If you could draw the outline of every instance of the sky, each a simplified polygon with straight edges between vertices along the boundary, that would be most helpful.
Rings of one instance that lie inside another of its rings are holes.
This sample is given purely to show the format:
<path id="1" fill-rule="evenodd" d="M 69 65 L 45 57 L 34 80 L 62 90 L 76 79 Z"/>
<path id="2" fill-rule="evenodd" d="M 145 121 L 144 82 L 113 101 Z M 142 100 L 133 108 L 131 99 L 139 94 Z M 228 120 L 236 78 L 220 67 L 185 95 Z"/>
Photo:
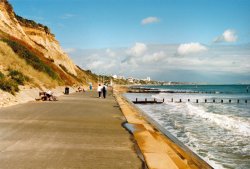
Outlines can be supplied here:
<path id="1" fill-rule="evenodd" d="M 250 0 L 69 0 L 9 0 L 17 14 L 40 23 L 47 25 L 56 36 L 64 50 L 74 61 L 78 65 L 84 69 L 89 69 L 98 74 L 114 75 L 114 74 L 128 77 L 145 78 L 149 75 L 153 80 L 170 81 L 205 82 L 212 83 L 250 83 Z"/>

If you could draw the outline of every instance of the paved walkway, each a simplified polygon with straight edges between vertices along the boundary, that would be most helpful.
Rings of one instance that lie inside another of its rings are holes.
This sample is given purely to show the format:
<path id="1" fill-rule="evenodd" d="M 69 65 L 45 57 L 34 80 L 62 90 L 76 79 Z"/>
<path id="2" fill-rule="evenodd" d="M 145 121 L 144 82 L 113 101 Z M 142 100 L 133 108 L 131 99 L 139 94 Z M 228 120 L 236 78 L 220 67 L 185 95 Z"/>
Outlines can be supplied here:
<path id="1" fill-rule="evenodd" d="M 141 168 L 141 163 L 133 149 L 133 144 L 130 136 L 126 130 L 122 128 L 121 123 L 125 120 L 114 98 L 110 96 L 106 99 L 98 99 L 95 92 L 86 92 L 84 93 L 77 93 L 66 96 L 60 97 L 58 102 L 33 102 L 6 108 L 0 109 L 0 168 L 3 169 L 91 169 L 136 169 Z"/>

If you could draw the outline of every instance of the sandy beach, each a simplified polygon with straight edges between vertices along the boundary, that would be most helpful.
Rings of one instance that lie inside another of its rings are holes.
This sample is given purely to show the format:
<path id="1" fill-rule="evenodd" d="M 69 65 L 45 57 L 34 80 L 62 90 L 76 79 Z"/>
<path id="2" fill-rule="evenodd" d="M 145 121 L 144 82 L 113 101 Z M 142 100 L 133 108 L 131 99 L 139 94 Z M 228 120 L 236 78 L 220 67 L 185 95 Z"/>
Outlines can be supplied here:
<path id="1" fill-rule="evenodd" d="M 35 169 L 43 169 L 47 168 L 54 169 L 64 169 L 82 168 L 86 169 L 101 168 L 137 169 L 142 167 L 142 163 L 135 152 L 134 145 L 131 135 L 122 127 L 122 123 L 126 120 L 121 112 L 118 105 L 113 96 L 109 95 L 107 99 L 98 99 L 95 92 L 86 92 L 84 93 L 76 93 L 69 95 L 59 97 L 59 101 L 55 102 L 30 102 L 0 109 L 0 168 L 7 169 L 26 169 L 30 168 Z"/>

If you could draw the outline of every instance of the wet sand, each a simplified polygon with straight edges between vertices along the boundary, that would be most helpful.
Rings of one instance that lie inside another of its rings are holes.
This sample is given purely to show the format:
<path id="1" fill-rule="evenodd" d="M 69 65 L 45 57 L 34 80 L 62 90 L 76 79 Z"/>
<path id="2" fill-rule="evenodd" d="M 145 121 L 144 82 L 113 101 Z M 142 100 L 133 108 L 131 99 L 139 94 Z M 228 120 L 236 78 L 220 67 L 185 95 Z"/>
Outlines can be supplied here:
<path id="1" fill-rule="evenodd" d="M 58 102 L 33 102 L 0 109 L 0 169 L 43 169 L 47 168 L 52 169 L 112 169 L 136 169 L 141 168 L 142 164 L 134 150 L 134 144 L 131 140 L 131 136 L 121 125 L 125 120 L 115 99 L 111 95 L 106 99 L 100 99 L 96 97 L 96 92 L 87 92 L 83 93 L 77 93 L 60 97 Z"/>

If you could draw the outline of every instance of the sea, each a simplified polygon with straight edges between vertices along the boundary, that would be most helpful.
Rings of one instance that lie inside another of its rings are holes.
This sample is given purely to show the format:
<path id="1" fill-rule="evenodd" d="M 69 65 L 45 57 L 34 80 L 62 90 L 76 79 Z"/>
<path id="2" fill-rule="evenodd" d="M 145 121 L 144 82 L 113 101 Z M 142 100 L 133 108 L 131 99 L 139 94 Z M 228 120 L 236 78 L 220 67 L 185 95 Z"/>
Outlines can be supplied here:
<path id="1" fill-rule="evenodd" d="M 174 137 L 186 146 L 215 169 L 250 169 L 250 85 L 165 85 L 161 86 L 141 86 L 148 89 L 163 91 L 160 93 L 128 93 L 124 96 L 131 101 L 147 99 L 149 100 L 154 98 L 161 102 L 164 98 L 164 103 L 160 104 L 136 104 L 149 118 L 153 120 L 162 127 Z"/>

